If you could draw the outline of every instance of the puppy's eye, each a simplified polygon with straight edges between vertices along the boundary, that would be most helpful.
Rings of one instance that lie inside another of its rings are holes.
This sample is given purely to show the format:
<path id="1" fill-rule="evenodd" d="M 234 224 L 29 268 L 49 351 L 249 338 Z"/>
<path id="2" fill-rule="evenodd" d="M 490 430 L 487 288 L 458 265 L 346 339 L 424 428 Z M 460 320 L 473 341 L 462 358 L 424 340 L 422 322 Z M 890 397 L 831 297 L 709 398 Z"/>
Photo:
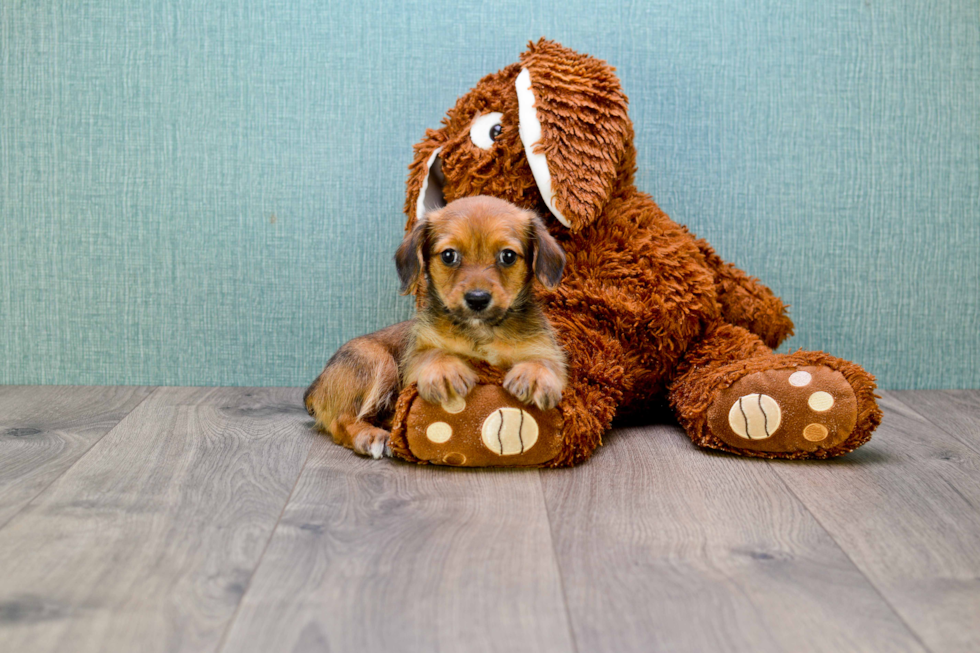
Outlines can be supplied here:
<path id="1" fill-rule="evenodd" d="M 516 262 L 518 257 L 517 253 L 509 249 L 503 249 L 498 255 L 498 262 L 504 267 L 510 267 Z"/>
<path id="2" fill-rule="evenodd" d="M 493 112 L 476 117 L 471 125 L 470 134 L 471 139 L 474 144 L 482 149 L 490 149 L 502 130 L 501 123 L 502 113 L 498 112 Z"/>
<path id="3" fill-rule="evenodd" d="M 450 266 L 454 266 L 459 260 L 459 255 L 457 251 L 452 249 L 445 249 L 440 255 L 442 261 L 445 265 Z"/>

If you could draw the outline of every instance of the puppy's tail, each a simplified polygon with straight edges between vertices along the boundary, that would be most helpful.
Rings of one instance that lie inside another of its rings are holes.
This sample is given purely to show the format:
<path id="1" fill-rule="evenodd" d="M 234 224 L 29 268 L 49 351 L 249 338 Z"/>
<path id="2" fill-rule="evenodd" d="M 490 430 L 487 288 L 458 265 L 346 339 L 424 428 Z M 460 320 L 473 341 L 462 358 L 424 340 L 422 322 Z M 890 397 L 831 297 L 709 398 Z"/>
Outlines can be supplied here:
<path id="1" fill-rule="evenodd" d="M 309 415 L 315 417 L 315 413 L 312 396 L 320 384 L 323 373 L 306 389 L 303 398 L 304 405 Z"/>

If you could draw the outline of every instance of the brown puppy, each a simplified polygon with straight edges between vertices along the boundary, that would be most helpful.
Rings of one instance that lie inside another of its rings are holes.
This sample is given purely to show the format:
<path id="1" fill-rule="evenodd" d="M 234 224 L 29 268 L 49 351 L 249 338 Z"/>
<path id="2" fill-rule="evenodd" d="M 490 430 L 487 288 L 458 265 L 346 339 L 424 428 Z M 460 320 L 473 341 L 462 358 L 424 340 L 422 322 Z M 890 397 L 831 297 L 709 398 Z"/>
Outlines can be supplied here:
<path id="1" fill-rule="evenodd" d="M 386 450 L 394 403 L 403 385 L 417 383 L 420 396 L 431 403 L 448 405 L 466 397 L 478 380 L 466 359 L 480 359 L 507 371 L 503 387 L 520 400 L 546 410 L 557 405 L 566 382 L 565 356 L 532 290 L 535 280 L 552 289 L 559 283 L 566 259 L 562 250 L 536 215 L 497 198 L 478 196 L 459 199 L 427 215 L 406 236 L 395 257 L 403 293 L 420 296 L 417 318 L 347 342 L 331 359 L 304 397 L 305 405 L 320 427 L 331 433 L 335 441 L 360 453 L 380 458 Z"/>

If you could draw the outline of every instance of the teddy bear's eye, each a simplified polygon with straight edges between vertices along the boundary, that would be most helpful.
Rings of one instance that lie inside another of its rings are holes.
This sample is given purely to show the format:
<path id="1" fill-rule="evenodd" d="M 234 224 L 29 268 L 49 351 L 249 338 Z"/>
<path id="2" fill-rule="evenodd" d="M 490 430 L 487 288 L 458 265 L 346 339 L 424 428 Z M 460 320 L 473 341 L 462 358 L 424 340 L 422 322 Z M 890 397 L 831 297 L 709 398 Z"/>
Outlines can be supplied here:
<path id="1" fill-rule="evenodd" d="M 470 136 L 473 143 L 482 149 L 489 149 L 500 134 L 502 130 L 501 123 L 502 113 L 498 112 L 494 112 L 477 116 L 472 123 L 470 131 Z"/>

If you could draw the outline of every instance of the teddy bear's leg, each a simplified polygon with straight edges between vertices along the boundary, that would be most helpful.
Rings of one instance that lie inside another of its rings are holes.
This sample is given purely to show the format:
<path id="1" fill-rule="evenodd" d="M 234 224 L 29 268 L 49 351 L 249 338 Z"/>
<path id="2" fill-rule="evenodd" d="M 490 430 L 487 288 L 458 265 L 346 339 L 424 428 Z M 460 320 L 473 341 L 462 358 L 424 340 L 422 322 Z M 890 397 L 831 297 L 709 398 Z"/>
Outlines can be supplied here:
<path id="1" fill-rule="evenodd" d="M 617 410 L 620 395 L 606 387 L 591 380 L 580 380 L 569 387 L 559 407 L 562 417 L 561 447 L 558 455 L 548 463 L 546 467 L 563 467 L 575 465 L 587 460 L 602 443 L 602 436 L 610 429 Z"/>
<path id="2" fill-rule="evenodd" d="M 760 338 L 768 347 L 775 348 L 793 333 L 793 323 L 787 313 L 787 306 L 769 288 L 733 265 L 721 259 L 704 239 L 698 239 L 697 244 L 714 275 L 723 316 L 723 320 L 729 324 L 743 327 Z"/>
<path id="3" fill-rule="evenodd" d="M 695 444 L 740 454 L 773 458 L 828 458 L 851 451 L 868 440 L 881 419 L 881 412 L 876 403 L 874 378 L 858 365 L 820 352 L 801 351 L 791 354 L 775 354 L 755 335 L 740 327 L 721 325 L 709 332 L 705 339 L 688 352 L 670 388 L 670 400 L 679 421 Z"/>

